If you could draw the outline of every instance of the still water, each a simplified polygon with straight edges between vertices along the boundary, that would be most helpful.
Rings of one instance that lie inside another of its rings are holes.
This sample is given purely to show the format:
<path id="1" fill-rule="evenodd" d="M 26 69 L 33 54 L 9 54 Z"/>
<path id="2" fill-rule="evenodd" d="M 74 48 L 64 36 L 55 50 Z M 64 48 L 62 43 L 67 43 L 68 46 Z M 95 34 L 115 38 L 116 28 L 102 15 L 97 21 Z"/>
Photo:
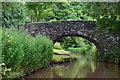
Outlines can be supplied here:
<path id="1" fill-rule="evenodd" d="M 120 65 L 118 65 L 110 63 L 97 62 L 92 56 L 79 55 L 79 57 L 77 54 L 77 60 L 67 63 L 66 63 L 59 65 L 55 65 L 51 67 L 53 68 L 49 67 L 45 69 L 42 69 L 38 71 L 33 73 L 34 74 L 29 75 L 26 77 L 24 78 L 118 78 L 120 77 L 119 73 L 120 69 Z"/>

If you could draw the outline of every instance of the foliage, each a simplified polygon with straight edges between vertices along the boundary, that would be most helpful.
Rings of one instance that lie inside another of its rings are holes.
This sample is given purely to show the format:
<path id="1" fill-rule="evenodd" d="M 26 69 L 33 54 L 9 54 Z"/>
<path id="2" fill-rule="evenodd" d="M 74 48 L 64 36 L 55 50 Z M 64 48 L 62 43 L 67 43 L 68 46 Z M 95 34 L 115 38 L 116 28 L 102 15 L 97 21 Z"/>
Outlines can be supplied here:
<path id="1" fill-rule="evenodd" d="M 84 7 L 86 3 L 82 2 L 70 2 L 70 7 L 71 5 L 74 11 L 75 14 L 76 12 L 76 19 L 74 20 L 94 20 L 92 18 L 85 13 L 82 12 L 87 9 L 84 8 Z"/>
<path id="2" fill-rule="evenodd" d="M 58 20 L 68 20 L 72 19 L 72 20 L 76 19 L 76 14 L 73 9 L 69 2 L 59 2 L 55 3 L 53 7 L 56 7 L 52 9 L 54 13 L 55 16 L 51 16 L 51 18 Z"/>
<path id="3" fill-rule="evenodd" d="M 18 24 L 30 22 L 43 22 L 48 21 L 65 20 L 95 20 L 97 21 L 97 25 L 99 25 L 99 28 L 103 30 L 104 31 L 108 30 L 111 31 L 115 30 L 120 28 L 118 25 L 119 23 L 120 18 L 119 13 L 119 2 L 86 2 L 27 2 L 23 3 L 15 2 L 4 2 L 2 3 L 3 7 L 3 24 L 2 26 L 10 27 L 11 26 Z M 110 27 L 107 27 L 108 26 Z"/>
<path id="4" fill-rule="evenodd" d="M 2 2 L 2 18 L 3 22 L 2 26 L 5 27 L 9 27 L 19 24 L 26 23 L 27 21 L 26 13 L 27 15 L 26 10 L 23 4 L 24 3 L 14 2 Z"/>
<path id="5" fill-rule="evenodd" d="M 3 22 L 2 26 L 4 27 L 4 26 L 9 28 L 15 25 L 19 24 L 23 24 L 33 22 L 43 22 L 48 21 L 67 20 L 96 20 L 98 25 L 101 30 L 106 31 L 113 31 L 119 29 L 120 29 L 118 25 L 120 21 L 119 10 L 119 2 L 85 2 L 87 3 L 81 2 L 54 2 L 56 3 L 50 2 L 27 2 L 23 3 L 15 2 L 2 2 L 3 9 L 2 10 L 2 18 Z M 3 71 L 2 74 L 6 77 L 10 77 L 11 73 L 15 75 L 15 74 L 18 75 L 22 74 L 18 72 L 21 72 L 26 73 L 27 71 L 31 71 L 39 66 L 40 67 L 44 66 L 48 62 L 49 62 L 52 56 L 51 54 L 52 50 L 52 42 L 48 39 L 44 37 L 40 36 L 38 36 L 34 38 L 30 36 L 25 33 L 21 33 L 15 30 L 3 29 L 2 41 L 3 45 L 2 51 L 3 55 L 2 56 L 4 59 L 3 63 L 4 63 L 3 67 Z M 59 40 L 60 44 L 61 42 L 61 46 L 58 44 L 54 45 L 54 48 L 59 49 L 63 49 L 68 50 L 85 54 L 89 54 L 91 55 L 97 51 L 95 46 L 93 44 L 86 40 L 81 38 L 73 37 L 67 37 Z M 120 63 L 119 55 L 120 49 L 118 49 L 118 51 L 109 52 L 104 55 L 100 55 L 103 57 L 100 57 L 106 61 L 108 60 L 106 59 L 112 59 L 111 61 L 116 63 Z M 90 31 L 88 31 L 92 34 L 94 32 Z M 96 37 L 99 37 L 99 33 L 98 36 L 96 33 Z"/>
<path id="6" fill-rule="evenodd" d="M 50 21 L 65 20 L 82 20 L 91 19 L 90 17 L 85 14 L 82 13 L 82 7 L 83 7 L 85 3 L 69 2 L 54 2 L 56 3 L 50 2 L 29 2 L 25 3 L 25 4 L 28 10 L 30 19 L 31 19 L 31 22 L 41 22 Z"/>
<path id="7" fill-rule="evenodd" d="M 97 23 L 98 26 L 99 24 L 99 28 L 102 29 L 104 30 L 102 31 L 110 30 L 108 31 L 113 31 L 117 29 L 120 29 L 119 25 L 118 25 L 120 22 L 119 8 L 120 10 L 119 6 L 120 8 L 119 3 L 120 2 L 88 2 L 84 4 L 86 5 L 83 7 L 83 11 L 82 12 L 88 15 L 89 16 L 90 16 L 94 19 L 96 19 Z M 107 27 L 108 26 L 110 27 Z"/>
<path id="8" fill-rule="evenodd" d="M 53 6 L 52 4 L 52 12 L 55 14 L 51 16 L 48 16 L 51 18 L 46 20 L 48 21 L 52 21 L 61 20 L 81 20 L 92 19 L 85 14 L 82 14 L 82 8 L 84 5 L 84 3 L 76 2 L 56 2 L 56 4 L 55 2 Z"/>
<path id="9" fill-rule="evenodd" d="M 64 37 L 66 38 L 62 38 L 59 40 L 57 41 L 60 42 L 62 47 L 67 50 L 69 46 L 70 47 L 77 47 L 78 45 L 76 41 L 76 38 L 74 37 Z"/>
<path id="10" fill-rule="evenodd" d="M 62 44 L 60 45 L 64 48 L 63 49 L 74 52 L 78 53 L 85 54 L 95 55 L 97 50 L 95 45 L 89 41 L 85 39 L 78 37 L 65 37 L 59 40 L 58 41 Z"/>
<path id="11" fill-rule="evenodd" d="M 68 48 L 68 50 L 76 53 L 80 53 L 85 54 L 86 48 Z"/>
<path id="12" fill-rule="evenodd" d="M 52 50 L 53 46 L 52 41 L 51 41 L 45 37 L 41 36 L 33 37 L 24 32 L 22 34 L 19 30 L 19 33 L 18 31 L 13 29 L 14 30 L 6 29 L 1 29 L 3 30 L 2 41 L 2 45 L 3 63 L 6 65 L 3 68 L 3 73 L 5 69 L 11 69 L 10 72 L 11 73 L 7 73 L 3 74 L 3 78 L 4 77 L 8 78 L 13 77 L 11 78 L 16 77 L 12 74 L 15 74 L 15 72 L 19 72 L 18 73 L 22 71 L 23 74 L 30 72 L 35 69 L 39 67 L 42 67 L 49 63 L 50 59 L 51 61 L 52 55 Z M 13 75 L 13 76 L 9 76 L 11 75 Z"/>
<path id="13" fill-rule="evenodd" d="M 28 12 L 32 12 L 28 15 L 31 17 L 31 22 L 40 22 L 40 21 L 44 22 L 46 18 L 47 20 L 48 16 L 53 15 L 54 15 L 54 14 L 51 9 L 50 6 L 54 3 L 50 2 L 28 2 L 25 4 L 28 10 Z M 31 8 L 31 6 L 32 6 L 32 7 Z"/>

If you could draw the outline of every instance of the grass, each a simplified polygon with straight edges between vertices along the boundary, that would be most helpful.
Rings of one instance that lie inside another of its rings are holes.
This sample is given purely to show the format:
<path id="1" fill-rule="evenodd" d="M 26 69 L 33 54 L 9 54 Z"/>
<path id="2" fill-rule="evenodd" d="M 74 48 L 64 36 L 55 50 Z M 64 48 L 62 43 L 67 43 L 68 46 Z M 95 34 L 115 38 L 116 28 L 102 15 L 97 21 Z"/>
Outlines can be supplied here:
<path id="1" fill-rule="evenodd" d="M 53 52 L 56 53 L 63 53 L 63 55 L 57 55 L 54 54 L 52 60 L 54 62 L 64 62 L 64 59 L 68 58 L 72 58 L 71 57 L 70 55 L 64 55 L 65 54 L 70 54 L 71 52 L 63 50 L 53 49 Z"/>
<path id="2" fill-rule="evenodd" d="M 54 54 L 55 53 L 60 53 L 58 52 L 66 54 L 72 54 L 70 53 L 72 52 L 63 50 L 53 49 Z"/>

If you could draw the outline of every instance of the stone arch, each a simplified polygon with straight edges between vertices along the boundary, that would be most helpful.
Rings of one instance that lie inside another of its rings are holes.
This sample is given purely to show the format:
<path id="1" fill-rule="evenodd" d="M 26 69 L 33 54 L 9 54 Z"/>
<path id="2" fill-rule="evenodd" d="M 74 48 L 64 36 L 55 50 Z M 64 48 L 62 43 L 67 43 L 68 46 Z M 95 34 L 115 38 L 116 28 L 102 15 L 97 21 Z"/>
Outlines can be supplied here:
<path id="1" fill-rule="evenodd" d="M 97 49 L 97 54 L 99 57 L 99 52 L 100 54 L 99 49 L 99 43 L 97 43 L 94 39 L 90 38 L 87 36 L 82 35 L 78 34 L 66 34 L 68 35 L 63 35 L 55 39 L 53 42 L 54 43 L 58 40 L 65 37 L 80 37 L 85 39 L 89 41 L 95 45 Z"/>
<path id="2" fill-rule="evenodd" d="M 35 36 L 39 34 L 41 34 L 45 36 L 48 36 L 53 42 L 57 39 L 64 36 L 70 35 L 70 36 L 74 35 L 82 37 L 87 39 L 95 44 L 99 51 L 98 52 L 98 53 L 103 55 L 107 53 L 108 52 L 112 52 L 114 47 L 116 50 L 119 45 L 120 47 L 120 36 L 119 34 L 120 30 L 114 32 L 108 33 L 110 32 L 102 32 L 95 23 L 95 21 L 86 21 L 74 20 L 70 21 L 64 20 L 66 21 L 59 21 L 47 22 L 37 23 L 33 23 L 25 24 L 26 29 L 30 35 Z"/>
<path id="3" fill-rule="evenodd" d="M 55 43 L 56 41 L 64 37 L 80 37 L 85 39 L 91 42 L 92 43 L 99 49 L 99 43 L 98 43 L 94 40 L 86 36 L 81 35 L 77 34 L 72 34 L 68 35 L 64 35 L 55 39 L 53 42 Z"/>

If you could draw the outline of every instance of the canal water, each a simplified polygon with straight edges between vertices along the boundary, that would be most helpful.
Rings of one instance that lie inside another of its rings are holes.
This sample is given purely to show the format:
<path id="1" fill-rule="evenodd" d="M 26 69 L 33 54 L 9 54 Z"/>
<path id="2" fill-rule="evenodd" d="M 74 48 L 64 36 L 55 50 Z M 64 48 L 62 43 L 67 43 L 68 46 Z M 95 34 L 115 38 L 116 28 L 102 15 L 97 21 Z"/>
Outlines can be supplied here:
<path id="1" fill-rule="evenodd" d="M 77 60 L 71 62 L 65 63 L 58 65 L 59 64 L 55 65 L 51 66 L 53 67 L 49 67 L 44 69 L 40 69 L 40 70 L 35 72 L 30 75 L 29 75 L 26 77 L 24 78 L 120 78 L 120 72 L 119 74 L 120 69 L 120 65 L 113 64 L 111 63 L 97 62 L 95 58 L 91 56 L 79 55 L 78 57 L 77 55 Z"/>

